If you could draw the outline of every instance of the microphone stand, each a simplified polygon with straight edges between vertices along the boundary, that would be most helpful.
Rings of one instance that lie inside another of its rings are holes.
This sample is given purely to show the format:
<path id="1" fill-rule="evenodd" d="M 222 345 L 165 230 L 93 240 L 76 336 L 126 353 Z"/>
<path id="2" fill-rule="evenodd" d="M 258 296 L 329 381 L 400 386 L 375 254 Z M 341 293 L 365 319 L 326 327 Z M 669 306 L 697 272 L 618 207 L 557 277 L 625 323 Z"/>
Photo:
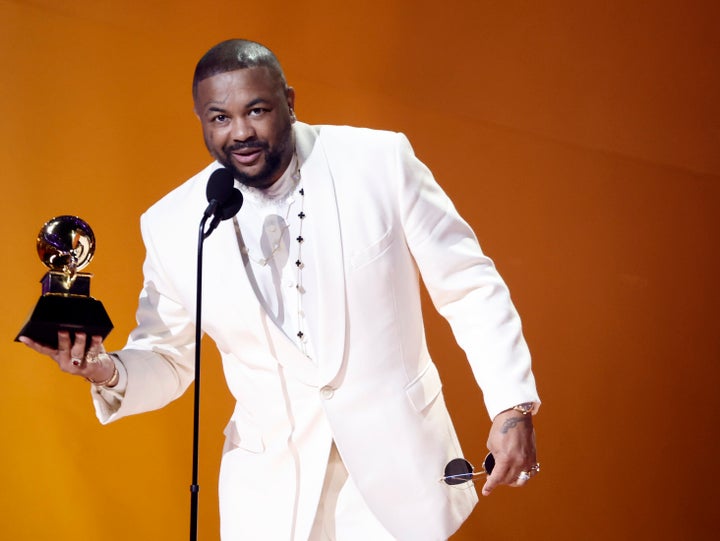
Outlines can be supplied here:
<path id="1" fill-rule="evenodd" d="M 190 517 L 190 541 L 197 541 L 198 517 L 198 498 L 199 494 L 198 473 L 199 443 L 199 419 L 200 397 L 200 377 L 201 339 L 202 335 L 201 326 L 202 295 L 203 248 L 205 239 L 212 232 L 219 221 L 218 217 L 214 216 L 217 204 L 211 204 L 200 222 L 198 239 L 197 258 L 196 310 L 195 337 L 195 366 L 194 389 L 193 438 L 192 479 L 190 490 L 191 494 Z M 206 222 L 212 215 L 213 217 L 210 227 L 205 231 Z"/>

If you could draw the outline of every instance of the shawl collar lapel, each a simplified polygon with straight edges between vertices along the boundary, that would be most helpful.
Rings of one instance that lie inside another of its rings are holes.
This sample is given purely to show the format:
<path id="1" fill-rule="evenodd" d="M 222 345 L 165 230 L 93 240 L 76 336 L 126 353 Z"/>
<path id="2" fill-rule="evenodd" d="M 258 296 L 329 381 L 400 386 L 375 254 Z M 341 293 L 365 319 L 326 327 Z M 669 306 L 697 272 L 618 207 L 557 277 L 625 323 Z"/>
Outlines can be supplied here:
<path id="1" fill-rule="evenodd" d="M 302 182 L 305 189 L 306 227 L 310 260 L 318 268 L 314 269 L 316 279 L 317 297 L 313 308 L 306 309 L 310 330 L 310 336 L 320 372 L 320 385 L 329 384 L 340 371 L 345 354 L 346 325 L 345 282 L 343 249 L 334 180 L 329 168 L 322 137 L 313 127 L 297 122 L 294 126 L 298 155 L 301 165 Z"/>
<path id="2" fill-rule="evenodd" d="M 215 268 L 211 278 L 206 274 L 204 278 L 204 289 L 216 289 L 214 297 L 218 305 L 202 309 L 204 313 L 217 308 L 227 318 L 228 324 L 222 326 L 222 333 L 229 333 L 222 337 L 238 358 L 243 359 L 244 342 L 238 343 L 237 326 L 244 329 L 266 346 L 271 356 L 299 381 L 311 385 L 318 385 L 318 370 L 313 361 L 304 355 L 274 322 L 269 316 L 262 305 L 254 279 L 249 271 L 250 263 L 247 255 L 241 254 L 242 240 L 242 233 L 236 217 L 222 223 L 213 234 L 213 242 L 205 244 L 206 268 L 209 262 L 219 263 Z"/>
<path id="3" fill-rule="evenodd" d="M 316 297 L 313 307 L 306 307 L 310 337 L 316 357 L 315 362 L 304 355 L 264 311 L 251 275 L 247 269 L 249 262 L 241 255 L 242 235 L 236 218 L 221 223 L 213 236 L 215 242 L 206 243 L 206 261 L 223 262 L 212 281 L 204 281 L 207 288 L 223 287 L 221 299 L 225 314 L 231 318 L 237 317 L 244 327 L 261 341 L 267 343 L 270 353 L 286 370 L 302 382 L 312 385 L 330 384 L 340 371 L 345 354 L 346 321 L 344 258 L 334 182 L 321 138 L 314 127 L 296 121 L 294 129 L 303 185 L 306 191 L 304 206 L 308 217 L 304 225 L 308 242 L 308 260 L 314 265 Z M 242 345 L 238 344 L 237 355 L 242 358 Z M 228 246 L 237 246 L 237 250 L 226 251 Z M 232 325 L 226 328 L 231 332 L 236 326 Z M 228 342 L 235 343 L 230 336 Z"/>

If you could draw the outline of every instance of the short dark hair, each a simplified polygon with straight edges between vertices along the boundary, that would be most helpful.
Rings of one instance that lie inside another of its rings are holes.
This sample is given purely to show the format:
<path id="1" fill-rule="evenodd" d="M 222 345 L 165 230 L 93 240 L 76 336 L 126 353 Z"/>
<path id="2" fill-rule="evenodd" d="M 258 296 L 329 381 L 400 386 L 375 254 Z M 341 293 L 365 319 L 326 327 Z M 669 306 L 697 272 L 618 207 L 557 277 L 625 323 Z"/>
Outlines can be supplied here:
<path id="1" fill-rule="evenodd" d="M 287 85 L 282 68 L 277 58 L 271 50 L 259 43 L 242 39 L 230 39 L 222 42 L 214 46 L 204 54 L 196 66 L 193 79 L 193 98 L 197 97 L 197 85 L 203 80 L 219 74 L 237 70 L 255 67 L 267 67 L 278 77 L 283 87 L 287 90 Z"/>

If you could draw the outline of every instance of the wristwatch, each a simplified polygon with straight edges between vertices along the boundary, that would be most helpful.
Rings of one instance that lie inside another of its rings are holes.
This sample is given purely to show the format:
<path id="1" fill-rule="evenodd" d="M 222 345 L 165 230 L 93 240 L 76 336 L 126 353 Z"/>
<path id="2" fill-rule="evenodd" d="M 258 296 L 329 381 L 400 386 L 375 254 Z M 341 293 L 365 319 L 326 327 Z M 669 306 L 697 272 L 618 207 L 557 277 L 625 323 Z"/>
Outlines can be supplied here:
<path id="1" fill-rule="evenodd" d="M 525 402 L 512 407 L 512 409 L 526 415 L 533 413 L 536 405 L 532 402 Z"/>

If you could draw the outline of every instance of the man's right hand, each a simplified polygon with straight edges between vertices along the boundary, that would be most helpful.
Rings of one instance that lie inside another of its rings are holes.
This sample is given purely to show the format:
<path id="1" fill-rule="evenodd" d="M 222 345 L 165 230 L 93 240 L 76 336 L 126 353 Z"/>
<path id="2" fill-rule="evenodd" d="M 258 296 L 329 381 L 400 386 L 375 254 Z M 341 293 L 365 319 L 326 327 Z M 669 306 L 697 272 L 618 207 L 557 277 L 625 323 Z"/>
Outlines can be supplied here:
<path id="1" fill-rule="evenodd" d="M 115 368 L 114 362 L 106 353 L 100 336 L 92 336 L 88 347 L 86 334 L 82 333 L 75 333 L 75 340 L 71 341 L 69 331 L 58 331 L 58 345 L 56 349 L 38 343 L 24 336 L 19 337 L 19 341 L 36 351 L 53 359 L 62 371 L 73 375 L 80 376 L 95 382 L 103 382 L 109 380 L 113 375 Z"/>

